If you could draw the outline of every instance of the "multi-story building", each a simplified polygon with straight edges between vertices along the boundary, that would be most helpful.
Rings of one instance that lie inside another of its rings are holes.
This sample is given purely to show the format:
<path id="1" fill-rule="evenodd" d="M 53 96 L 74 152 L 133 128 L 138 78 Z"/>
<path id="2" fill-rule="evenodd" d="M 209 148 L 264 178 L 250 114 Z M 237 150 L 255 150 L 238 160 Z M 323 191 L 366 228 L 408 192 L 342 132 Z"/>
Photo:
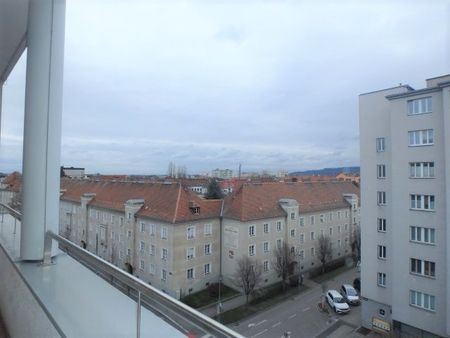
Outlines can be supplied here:
<path id="1" fill-rule="evenodd" d="M 204 200 L 180 183 L 146 183 L 63 180 L 62 187 L 60 221 L 60 232 L 69 239 L 99 256 L 177 298 L 203 289 L 211 283 L 218 282 L 219 276 L 223 276 L 225 284 L 236 287 L 233 281 L 239 257 L 246 256 L 257 259 L 264 268 L 264 286 L 279 280 L 276 273 L 271 267 L 274 257 L 274 249 L 286 242 L 296 255 L 299 265 L 299 271 L 305 272 L 320 265 L 317 255 L 317 241 L 320 234 L 329 236 L 333 244 L 333 260 L 351 254 L 352 231 L 359 222 L 359 188 L 349 182 L 277 183 L 245 183 L 223 200 Z"/>
<path id="2" fill-rule="evenodd" d="M 211 175 L 212 177 L 217 178 L 224 179 L 228 179 L 232 178 L 233 174 L 233 171 L 229 169 L 220 169 L 216 168 L 218 169 L 212 170 Z"/>
<path id="3" fill-rule="evenodd" d="M 405 85 L 360 95 L 361 183 L 362 206 L 361 213 L 362 245 L 362 320 L 365 327 L 393 332 L 397 335 L 415 337 L 450 336 L 450 233 L 447 226 L 450 220 L 450 133 L 450 75 L 428 79 L 426 88 L 417 90 Z"/>

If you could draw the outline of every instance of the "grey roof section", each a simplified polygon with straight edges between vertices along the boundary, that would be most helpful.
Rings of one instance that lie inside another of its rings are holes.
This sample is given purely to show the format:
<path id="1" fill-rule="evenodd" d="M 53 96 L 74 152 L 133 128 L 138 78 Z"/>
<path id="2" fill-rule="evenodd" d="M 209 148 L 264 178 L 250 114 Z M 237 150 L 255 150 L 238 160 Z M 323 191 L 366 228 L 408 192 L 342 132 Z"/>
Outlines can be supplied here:
<path id="1" fill-rule="evenodd" d="M 411 91 L 415 91 L 413 90 L 415 89 L 408 85 L 401 85 L 393 87 L 377 90 L 368 92 L 360 94 L 358 95 L 360 96 L 367 95 L 380 92 L 387 91 L 399 88 L 405 88 L 408 92 Z"/>
<path id="2" fill-rule="evenodd" d="M 426 88 L 412 91 L 404 93 L 394 94 L 386 96 L 386 99 L 391 100 L 414 96 L 427 94 L 441 91 L 441 86 L 437 86 L 439 87 Z"/>

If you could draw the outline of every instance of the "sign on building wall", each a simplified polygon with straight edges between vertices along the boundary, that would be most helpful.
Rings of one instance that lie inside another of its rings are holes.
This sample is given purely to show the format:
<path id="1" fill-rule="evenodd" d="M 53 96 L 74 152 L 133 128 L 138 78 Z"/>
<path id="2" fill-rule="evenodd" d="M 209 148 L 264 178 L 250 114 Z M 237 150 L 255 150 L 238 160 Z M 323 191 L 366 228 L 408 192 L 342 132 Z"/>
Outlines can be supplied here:
<path id="1" fill-rule="evenodd" d="M 231 226 L 225 226 L 224 231 L 224 245 L 228 248 L 237 250 L 238 249 L 239 235 L 239 230 L 237 227 Z"/>
<path id="2" fill-rule="evenodd" d="M 375 317 L 373 317 L 372 322 L 372 326 L 373 328 L 383 332 L 390 332 L 390 323 Z"/>

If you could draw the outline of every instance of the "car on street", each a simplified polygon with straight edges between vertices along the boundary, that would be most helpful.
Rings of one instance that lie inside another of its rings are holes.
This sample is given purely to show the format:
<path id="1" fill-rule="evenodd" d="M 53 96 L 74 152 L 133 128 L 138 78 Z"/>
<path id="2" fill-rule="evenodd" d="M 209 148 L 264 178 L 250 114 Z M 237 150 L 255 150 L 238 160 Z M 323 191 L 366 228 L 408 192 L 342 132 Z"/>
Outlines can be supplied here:
<path id="1" fill-rule="evenodd" d="M 333 310 L 337 313 L 348 313 L 351 309 L 342 296 L 338 291 L 334 290 L 328 290 L 326 294 L 326 298 L 328 303 Z"/>
<path id="2" fill-rule="evenodd" d="M 344 298 L 349 305 L 359 305 L 360 303 L 359 295 L 358 294 L 354 287 L 349 284 L 343 284 L 341 287 L 341 293 Z"/>

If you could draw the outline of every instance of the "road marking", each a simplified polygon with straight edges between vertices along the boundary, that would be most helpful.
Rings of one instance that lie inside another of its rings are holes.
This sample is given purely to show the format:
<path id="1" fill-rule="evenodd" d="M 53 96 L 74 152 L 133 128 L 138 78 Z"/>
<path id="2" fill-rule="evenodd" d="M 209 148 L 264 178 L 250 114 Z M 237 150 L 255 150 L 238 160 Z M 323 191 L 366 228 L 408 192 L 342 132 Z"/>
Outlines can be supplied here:
<path id="1" fill-rule="evenodd" d="M 255 326 L 257 326 L 261 324 L 262 324 L 268 320 L 266 320 L 265 319 L 255 324 Z"/>
<path id="2" fill-rule="evenodd" d="M 282 324 L 280 323 L 282 322 L 279 322 L 275 323 L 273 326 L 272 324 L 272 328 L 274 328 Z"/>
<path id="3" fill-rule="evenodd" d="M 265 333 L 266 331 L 267 333 L 268 329 L 264 329 L 264 330 L 252 336 L 251 338 L 253 338 Z"/>
<path id="4" fill-rule="evenodd" d="M 294 314 L 290 316 L 287 318 L 291 319 L 295 317 L 296 317 L 297 314 Z"/>
<path id="5" fill-rule="evenodd" d="M 310 310 L 310 307 L 308 307 L 302 310 L 304 312 Z"/>
<path id="6" fill-rule="evenodd" d="M 256 325 L 253 323 L 249 323 L 248 326 L 248 328 L 253 327 Z"/>

